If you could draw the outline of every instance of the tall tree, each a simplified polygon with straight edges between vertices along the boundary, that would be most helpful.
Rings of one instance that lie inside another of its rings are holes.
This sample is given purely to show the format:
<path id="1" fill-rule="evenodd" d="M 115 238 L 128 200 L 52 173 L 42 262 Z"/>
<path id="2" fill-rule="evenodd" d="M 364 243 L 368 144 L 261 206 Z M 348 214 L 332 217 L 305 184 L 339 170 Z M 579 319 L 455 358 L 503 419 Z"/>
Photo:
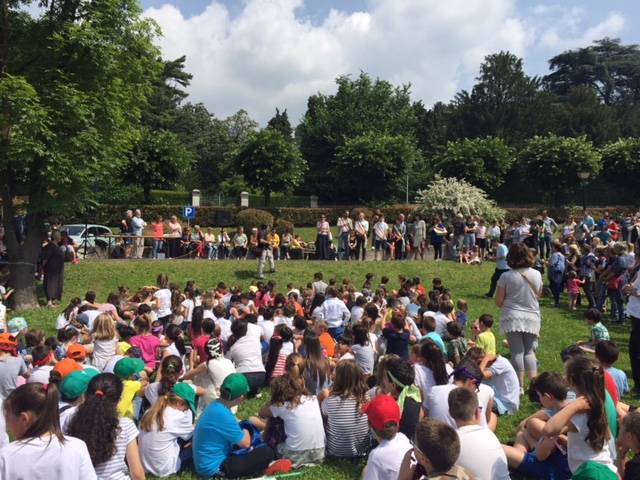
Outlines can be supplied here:
<path id="1" fill-rule="evenodd" d="M 408 85 L 396 87 L 386 81 L 372 78 L 362 72 L 355 80 L 345 76 L 337 78 L 337 92 L 332 95 L 317 94 L 309 98 L 307 112 L 296 133 L 300 142 L 300 148 L 310 167 L 309 173 L 305 179 L 305 192 L 331 196 L 334 200 L 349 201 L 357 200 L 351 188 L 343 182 L 338 183 L 330 172 L 337 159 L 337 148 L 344 146 L 348 140 L 367 134 L 406 137 L 408 141 L 415 143 L 416 115 L 410 99 L 410 89 Z M 383 197 L 384 189 L 382 185 L 375 184 L 368 186 L 374 190 L 380 188 L 375 196 L 381 200 L 389 200 Z"/>
<path id="2" fill-rule="evenodd" d="M 630 100 L 634 102 L 640 101 L 640 45 L 622 45 L 619 39 L 604 38 L 587 47 L 566 51 L 552 58 L 549 62 L 552 72 L 543 79 L 550 90 L 562 96 L 567 96 L 573 87 L 582 86 L 589 86 L 595 90 L 602 102 L 608 105 Z"/>
<path id="3" fill-rule="evenodd" d="M 93 186 L 120 165 L 137 138 L 139 120 L 152 84 L 159 74 L 158 51 L 153 43 L 158 31 L 153 22 L 143 19 L 137 0 L 102 0 L 98 2 L 49 1 L 44 15 L 36 19 L 21 11 L 21 6 L 28 2 L 0 0 L 0 177 L 2 181 L 2 217 L 10 265 L 10 283 L 16 290 L 13 299 L 17 309 L 37 306 L 34 274 L 43 239 L 44 220 L 49 215 L 63 215 L 81 210 L 93 196 Z M 27 232 L 24 241 L 17 237 L 12 223 L 18 194 L 29 197 L 25 205 Z"/>
<path id="4" fill-rule="evenodd" d="M 160 77 L 154 82 L 153 89 L 148 101 L 148 105 L 144 112 L 142 120 L 145 125 L 155 130 L 166 129 L 164 130 L 172 129 L 175 125 L 177 120 L 179 104 L 187 98 L 188 94 L 184 89 L 188 87 L 193 76 L 184 70 L 185 67 L 186 55 L 171 61 L 157 60 L 162 63 L 162 72 Z"/>
<path id="5" fill-rule="evenodd" d="M 522 59 L 508 52 L 502 52 L 487 56 L 481 66 L 477 81 L 470 93 L 464 90 L 457 94 L 453 102 L 454 112 L 452 118 L 453 128 L 457 138 L 493 136 L 503 139 L 509 143 L 518 143 L 534 134 L 546 132 L 548 128 L 549 108 L 550 100 L 549 96 L 540 91 L 541 81 L 536 77 L 529 77 L 524 72 Z"/>
<path id="6" fill-rule="evenodd" d="M 617 185 L 622 185 L 637 196 L 638 179 L 640 176 L 640 138 L 624 138 L 603 147 L 602 151 L 604 170 L 604 174 L 613 182 Z"/>
<path id="7" fill-rule="evenodd" d="M 277 107 L 275 116 L 271 118 L 268 122 L 268 127 L 276 130 L 280 132 L 285 138 L 290 139 L 293 137 L 293 130 L 290 123 L 286 109 L 281 113 Z"/>
<path id="8" fill-rule="evenodd" d="M 231 155 L 231 159 L 237 170 L 242 172 L 247 183 L 256 189 L 261 191 L 265 198 L 265 205 L 269 205 L 271 194 L 275 192 L 284 192 L 289 191 L 299 185 L 306 171 L 307 166 L 296 144 L 287 139 L 278 131 L 272 128 L 266 128 L 260 131 L 252 133 Z"/>

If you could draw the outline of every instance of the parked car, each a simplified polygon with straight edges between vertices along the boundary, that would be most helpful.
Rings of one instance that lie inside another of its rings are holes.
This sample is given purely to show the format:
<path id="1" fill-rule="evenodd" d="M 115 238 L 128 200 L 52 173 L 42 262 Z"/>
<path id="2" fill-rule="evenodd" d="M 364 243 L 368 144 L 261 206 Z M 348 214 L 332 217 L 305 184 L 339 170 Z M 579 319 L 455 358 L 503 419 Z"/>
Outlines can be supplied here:
<path id="1" fill-rule="evenodd" d="M 87 251 L 97 250 L 106 251 L 110 241 L 107 236 L 113 234 L 110 228 L 102 225 L 90 224 L 70 224 L 62 226 L 61 230 L 66 232 L 76 245 L 78 250 L 84 251 L 86 240 Z"/>

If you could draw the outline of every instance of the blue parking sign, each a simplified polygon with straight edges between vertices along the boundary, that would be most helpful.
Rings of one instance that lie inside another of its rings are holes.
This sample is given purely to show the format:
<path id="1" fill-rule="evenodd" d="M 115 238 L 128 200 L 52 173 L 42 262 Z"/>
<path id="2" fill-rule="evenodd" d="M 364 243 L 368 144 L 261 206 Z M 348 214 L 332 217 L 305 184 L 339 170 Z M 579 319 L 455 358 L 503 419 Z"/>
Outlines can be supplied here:
<path id="1" fill-rule="evenodd" d="M 183 207 L 183 212 L 182 216 L 186 219 L 190 220 L 194 220 L 196 217 L 196 207 L 190 206 L 187 206 Z"/>

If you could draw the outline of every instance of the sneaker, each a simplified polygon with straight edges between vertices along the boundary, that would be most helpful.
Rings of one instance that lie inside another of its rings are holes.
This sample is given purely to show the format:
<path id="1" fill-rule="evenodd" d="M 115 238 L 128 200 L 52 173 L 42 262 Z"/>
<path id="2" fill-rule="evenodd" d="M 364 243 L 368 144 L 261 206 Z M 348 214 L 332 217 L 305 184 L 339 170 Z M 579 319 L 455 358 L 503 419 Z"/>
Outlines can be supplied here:
<path id="1" fill-rule="evenodd" d="M 494 297 L 493 296 L 493 295 L 487 293 L 486 295 L 485 293 L 485 297 L 490 298 Z"/>
<path id="2" fill-rule="evenodd" d="M 278 474 L 288 473 L 292 470 L 293 466 L 292 460 L 284 459 L 280 459 L 272 462 L 267 468 L 264 472 L 264 476 L 270 476 Z"/>

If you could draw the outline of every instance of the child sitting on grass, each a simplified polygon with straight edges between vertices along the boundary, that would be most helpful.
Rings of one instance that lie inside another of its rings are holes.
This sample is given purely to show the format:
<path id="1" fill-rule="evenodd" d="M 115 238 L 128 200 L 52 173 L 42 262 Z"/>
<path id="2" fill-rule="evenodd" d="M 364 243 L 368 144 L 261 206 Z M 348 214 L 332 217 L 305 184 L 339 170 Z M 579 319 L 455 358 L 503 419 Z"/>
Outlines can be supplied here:
<path id="1" fill-rule="evenodd" d="M 610 340 L 609 332 L 606 327 L 602 322 L 602 314 L 597 308 L 590 308 L 585 313 L 585 319 L 592 325 L 591 332 L 591 337 L 590 341 L 577 343 L 582 350 L 593 353 L 595 349 L 595 345 L 600 341 L 605 340 Z"/>
<path id="2" fill-rule="evenodd" d="M 619 396 L 626 395 L 630 390 L 625 372 L 612 366 L 618 360 L 619 352 L 619 348 L 613 341 L 607 340 L 601 340 L 595 344 L 595 355 L 603 369 L 611 375 L 615 381 Z"/>
<path id="3" fill-rule="evenodd" d="M 396 478 L 405 454 L 413 448 L 407 436 L 399 432 L 399 424 L 401 416 L 400 408 L 397 402 L 391 395 L 381 394 L 363 406 L 363 411 L 367 416 L 371 427 L 379 444 L 370 453 L 363 474 L 363 480 L 372 480 Z"/>
<path id="4" fill-rule="evenodd" d="M 446 348 L 443 339 L 440 334 L 436 332 L 436 319 L 432 316 L 427 316 L 423 318 L 422 325 L 424 334 L 420 340 L 422 342 L 429 340 L 433 341 L 436 345 L 440 348 L 441 352 L 446 353 Z M 455 324 L 455 322 L 450 322 L 446 324 L 448 325 Z"/>
<path id="5" fill-rule="evenodd" d="M 457 300 L 456 313 L 456 321 L 461 327 L 464 331 L 467 321 L 468 303 L 462 299 Z"/>
<path id="6" fill-rule="evenodd" d="M 495 395 L 494 410 L 498 415 L 513 414 L 518 411 L 521 391 L 517 374 L 509 361 L 505 358 L 499 355 L 495 356 L 486 354 L 483 350 L 477 347 L 469 348 L 466 358 L 476 362 L 479 365 L 483 375 L 484 382 L 494 389 Z"/>
<path id="7" fill-rule="evenodd" d="M 475 346 L 482 349 L 487 355 L 496 355 L 496 343 L 495 336 L 491 330 L 494 322 L 493 316 L 489 314 L 482 314 L 473 326 L 473 330 Z"/>
<path id="8" fill-rule="evenodd" d="M 567 398 L 568 386 L 561 374 L 550 372 L 544 372 L 532 380 L 530 386 L 530 396 L 532 401 L 541 404 L 544 410 L 540 410 L 522 422 L 513 446 L 503 445 L 510 468 L 520 475 L 543 480 L 563 480 L 571 478 L 571 471 L 569 470 L 566 452 L 566 434 L 554 438 L 543 435 L 542 431 L 546 422 L 550 417 L 568 404 Z"/>
<path id="9" fill-rule="evenodd" d="M 455 367 L 457 366 L 465 355 L 469 347 L 467 339 L 464 336 L 462 328 L 457 322 L 449 322 L 447 325 L 447 333 L 445 337 L 446 343 L 446 348 L 447 360 Z"/>

